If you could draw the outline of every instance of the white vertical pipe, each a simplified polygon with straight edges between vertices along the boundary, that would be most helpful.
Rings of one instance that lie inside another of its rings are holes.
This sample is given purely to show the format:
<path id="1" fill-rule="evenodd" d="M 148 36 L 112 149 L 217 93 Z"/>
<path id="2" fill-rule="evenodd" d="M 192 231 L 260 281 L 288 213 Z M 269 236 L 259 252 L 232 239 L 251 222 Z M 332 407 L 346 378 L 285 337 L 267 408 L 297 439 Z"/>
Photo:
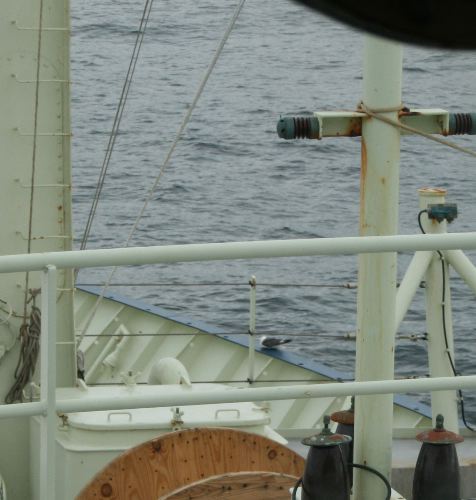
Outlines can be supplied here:
<path id="1" fill-rule="evenodd" d="M 449 273 L 447 261 L 442 264 L 439 252 L 433 252 L 433 257 L 426 274 L 426 305 L 428 344 L 429 372 L 431 377 L 454 376 L 448 355 L 449 353 L 454 363 L 454 351 L 451 304 L 451 295 L 449 283 Z M 443 414 L 445 418 L 445 427 L 454 432 L 459 431 L 458 419 L 457 396 L 456 391 L 440 391 L 431 393 L 431 401 L 433 422 L 435 425 L 435 419 L 438 414 Z M 429 204 L 445 203 L 446 190 L 440 189 L 425 188 L 419 190 L 420 204 L 420 210 L 426 209 Z M 446 220 L 439 223 L 435 220 L 430 220 L 426 214 L 422 214 L 421 221 L 424 231 L 429 234 L 437 234 L 446 233 L 447 227 Z M 445 326 L 443 322 L 443 276 L 442 267 L 444 268 L 445 278 L 445 295 L 444 313 Z M 448 343 L 448 350 L 446 346 L 444 325 L 446 329 L 446 339 Z"/>
<path id="2" fill-rule="evenodd" d="M 250 298 L 249 319 L 249 347 L 248 370 L 248 380 L 251 384 L 254 380 L 254 369 L 255 347 L 256 319 L 256 288 L 257 282 L 255 276 L 251 276 L 249 283 L 250 287 L 250 293 L 249 300 Z"/>
<path id="3" fill-rule="evenodd" d="M 395 316 L 396 298 L 396 276 L 397 264 L 396 253 L 359 255 L 356 373 L 356 381 L 394 379 Z M 362 142 L 360 236 L 398 234 L 398 214 L 400 133 L 398 129 L 373 118 L 365 118 L 362 125 Z M 402 50 L 400 45 L 374 36 L 366 36 L 364 51 L 364 84 L 363 103 L 368 108 L 394 120 L 399 118 L 397 110 L 401 104 Z M 361 464 L 366 464 L 376 469 L 389 479 L 391 475 L 391 458 L 393 411 L 393 395 L 388 395 L 356 397 L 356 411 L 354 461 Z M 354 500 L 367 500 L 385 497 L 385 486 L 377 476 L 356 470 L 354 484 Z"/>
<path id="4" fill-rule="evenodd" d="M 459 250 L 451 250 L 443 252 L 443 253 L 447 262 L 460 276 L 473 291 L 476 295 L 476 268 L 469 258 L 465 255 L 463 251 Z"/>
<path id="5" fill-rule="evenodd" d="M 57 272 L 55 266 L 48 266 L 42 273 L 41 312 L 40 362 L 41 370 L 41 392 L 40 396 L 41 402 L 47 408 L 41 417 L 40 458 L 40 499 L 55 500 L 55 477 L 56 407 L 56 300 Z"/>
<path id="6" fill-rule="evenodd" d="M 429 265 L 432 259 L 433 253 L 429 251 L 424 251 L 415 253 L 402 281 L 397 291 L 396 302 L 396 311 L 395 330 L 397 331 L 407 312 L 413 298 L 425 275 Z"/>

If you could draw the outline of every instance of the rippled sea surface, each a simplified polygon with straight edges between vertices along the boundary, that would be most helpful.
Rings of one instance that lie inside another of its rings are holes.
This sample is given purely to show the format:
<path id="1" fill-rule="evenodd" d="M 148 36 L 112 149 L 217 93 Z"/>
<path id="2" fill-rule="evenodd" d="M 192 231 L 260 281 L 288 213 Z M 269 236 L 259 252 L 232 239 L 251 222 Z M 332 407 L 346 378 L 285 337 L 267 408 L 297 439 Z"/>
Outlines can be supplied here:
<path id="1" fill-rule="evenodd" d="M 182 243 L 345 236 L 358 235 L 359 211 L 360 140 L 347 138 L 312 141 L 281 141 L 274 132 L 279 114 L 297 114 L 319 110 L 354 109 L 362 95 L 362 34 L 286 0 L 248 0 L 178 147 L 131 240 L 131 245 L 161 245 Z M 248 281 L 251 274 L 257 276 L 257 330 L 300 335 L 288 348 L 341 370 L 354 371 L 355 344 L 342 336 L 355 330 L 356 290 L 338 286 L 357 282 L 357 257 L 318 257 L 312 258 L 180 264 L 118 269 L 112 282 L 137 286 L 113 286 L 113 290 L 218 326 L 229 332 L 246 332 L 248 325 Z M 173 1 L 155 0 L 144 42 L 87 248 L 123 247 L 236 6 L 235 0 Z M 82 237 L 144 5 L 138 0 L 72 1 L 72 51 L 74 223 L 77 248 Z M 418 188 L 430 185 L 448 189 L 447 201 L 458 203 L 459 217 L 450 227 L 451 231 L 474 231 L 476 223 L 474 158 L 418 137 L 402 138 L 400 189 L 400 233 L 417 233 Z M 442 108 L 457 112 L 473 111 L 476 75 L 476 54 L 405 46 L 403 102 L 409 107 Z M 453 317 L 457 368 L 463 373 L 474 373 L 476 357 L 474 318 L 476 311 L 474 295 L 456 275 L 452 276 Z M 426 344 L 398 338 L 396 354 L 397 376 L 427 374 Z M 425 333 L 424 290 L 419 291 L 398 336 Z M 108 278 L 108 269 L 81 271 L 78 282 L 99 283 Z M 476 394 L 464 395 L 471 419 L 476 421 Z M 472 137 L 452 138 L 459 144 L 476 148 Z M 409 261 L 409 255 L 399 256 L 400 279 Z M 180 284 L 212 284 L 207 286 L 176 286 Z M 303 286 L 330 284 L 338 287 Z"/>

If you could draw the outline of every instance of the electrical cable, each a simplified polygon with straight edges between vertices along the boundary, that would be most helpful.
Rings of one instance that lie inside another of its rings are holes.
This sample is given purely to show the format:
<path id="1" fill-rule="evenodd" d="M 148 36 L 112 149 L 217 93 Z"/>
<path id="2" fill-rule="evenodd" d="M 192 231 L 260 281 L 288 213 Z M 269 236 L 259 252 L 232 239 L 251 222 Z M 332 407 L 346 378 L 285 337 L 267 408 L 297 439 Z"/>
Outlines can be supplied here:
<path id="1" fill-rule="evenodd" d="M 389 482 L 385 476 L 375 469 L 369 466 L 350 462 L 347 464 L 350 465 L 354 468 L 365 470 L 372 473 L 381 479 L 384 483 L 387 490 L 385 500 L 390 500 L 392 492 L 391 486 Z M 301 477 L 296 483 L 293 490 L 292 495 L 292 500 L 296 500 L 297 489 L 298 491 L 299 486 L 302 482 L 303 478 Z M 304 485 L 301 486 L 304 488 Z"/>
<path id="2" fill-rule="evenodd" d="M 443 328 L 446 351 L 453 373 L 455 377 L 459 375 L 457 371 L 449 349 L 449 344 L 447 336 L 446 323 L 445 303 L 446 277 L 444 258 L 441 252 L 437 251 L 440 257 L 442 269 L 442 280 L 443 278 L 442 287 L 443 290 L 442 295 L 442 314 Z M 463 395 L 461 389 L 458 389 L 458 393 L 460 406 L 461 410 L 461 416 L 464 424 L 467 429 L 473 432 L 476 432 L 476 429 L 467 423 L 466 418 L 464 404 L 464 400 Z"/>
<path id="3" fill-rule="evenodd" d="M 381 479 L 384 483 L 387 489 L 387 494 L 385 498 L 385 500 L 390 500 L 391 498 L 392 491 L 391 486 L 389 482 L 385 476 L 375 469 L 366 465 L 358 464 L 349 462 L 348 465 L 350 465 L 354 468 L 365 470 L 374 474 Z"/>
<path id="4" fill-rule="evenodd" d="M 450 352 L 446 324 L 446 309 L 445 305 L 446 295 L 446 273 L 444 256 L 440 250 L 436 250 L 439 256 L 442 268 L 442 322 L 445 345 L 447 355 L 453 374 L 456 378 L 459 374 L 457 371 L 452 357 Z M 476 428 L 473 427 L 467 422 L 465 413 L 463 393 L 462 393 L 461 389 L 457 389 L 461 411 L 462 420 L 466 428 L 472 432 L 476 432 Z M 426 234 L 421 221 L 421 217 L 424 213 L 428 213 L 428 209 L 423 209 L 418 214 L 418 224 L 422 233 Z"/>
<path id="5" fill-rule="evenodd" d="M 299 478 L 294 487 L 292 493 L 292 500 L 296 500 L 297 497 L 296 497 L 299 486 L 302 484 L 302 478 L 303 477 Z"/>

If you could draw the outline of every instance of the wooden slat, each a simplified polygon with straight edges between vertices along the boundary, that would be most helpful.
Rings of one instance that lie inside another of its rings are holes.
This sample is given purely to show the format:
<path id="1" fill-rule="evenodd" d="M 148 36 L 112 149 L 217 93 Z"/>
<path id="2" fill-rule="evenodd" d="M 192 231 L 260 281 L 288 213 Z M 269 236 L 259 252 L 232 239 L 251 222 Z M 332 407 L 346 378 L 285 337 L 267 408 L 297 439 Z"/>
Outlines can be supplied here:
<path id="1" fill-rule="evenodd" d="M 232 500 L 289 500 L 290 495 L 289 490 L 297 483 L 298 478 L 290 475 L 271 472 L 242 472 L 226 474 L 205 479 L 184 487 L 160 498 L 160 500 L 202 500 L 206 499 L 213 500 L 223 499 Z"/>
<path id="2" fill-rule="evenodd" d="M 130 449 L 115 459 L 88 484 L 78 496 L 77 500 L 103 499 L 116 500 L 150 500 L 162 497 L 186 485 L 190 485 L 206 478 L 234 472 L 268 472 L 283 473 L 295 477 L 300 477 L 304 469 L 304 459 L 293 451 L 263 436 L 225 428 L 205 428 L 185 430 L 169 433 Z"/>

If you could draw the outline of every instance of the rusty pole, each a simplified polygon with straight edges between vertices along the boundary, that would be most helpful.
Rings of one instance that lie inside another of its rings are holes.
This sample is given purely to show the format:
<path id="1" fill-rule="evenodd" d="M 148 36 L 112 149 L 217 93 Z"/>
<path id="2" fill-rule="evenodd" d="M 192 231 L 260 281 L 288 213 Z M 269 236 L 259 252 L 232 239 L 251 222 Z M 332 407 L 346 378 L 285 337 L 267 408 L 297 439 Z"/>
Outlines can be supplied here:
<path id="1" fill-rule="evenodd" d="M 396 281 L 397 259 L 396 253 L 360 254 L 359 260 L 356 372 L 356 381 L 394 379 L 395 320 L 396 312 Z M 400 157 L 400 131 L 390 125 L 369 117 L 363 120 L 362 131 L 360 205 L 360 236 L 398 234 L 399 161 Z M 368 109 L 394 120 L 398 120 L 398 109 L 401 104 L 402 50 L 400 45 L 374 36 L 366 36 L 364 47 L 363 103 Z M 391 466 L 393 395 L 356 397 L 354 462 L 375 468 L 390 480 Z M 356 469 L 354 481 L 354 500 L 385 498 L 385 487 L 379 477 Z"/>

